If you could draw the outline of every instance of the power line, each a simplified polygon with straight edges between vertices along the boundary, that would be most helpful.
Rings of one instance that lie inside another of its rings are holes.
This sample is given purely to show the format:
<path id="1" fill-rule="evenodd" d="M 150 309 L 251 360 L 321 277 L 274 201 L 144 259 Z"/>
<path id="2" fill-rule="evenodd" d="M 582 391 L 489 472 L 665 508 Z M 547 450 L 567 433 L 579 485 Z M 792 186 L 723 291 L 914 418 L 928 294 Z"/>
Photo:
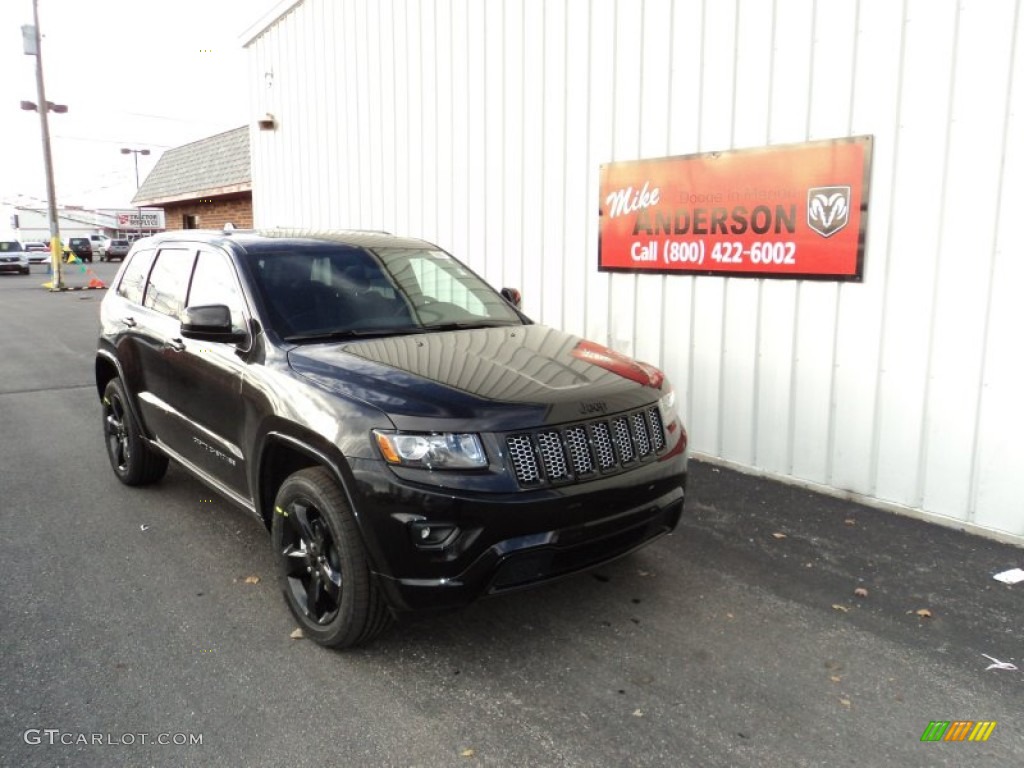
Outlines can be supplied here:
<path id="1" fill-rule="evenodd" d="M 116 140 L 87 137 L 73 136 L 55 134 L 54 138 L 66 140 L 81 141 L 114 144 L 139 143 L 126 140 Z M 147 142 L 145 142 L 146 146 L 163 149 L 169 149 L 172 145 L 164 145 Z"/>
<path id="2" fill-rule="evenodd" d="M 111 113 L 121 114 L 139 117 L 158 119 L 195 125 L 214 126 L 218 126 L 223 123 L 220 122 L 193 120 L 177 117 L 144 113 L 115 110 L 110 110 Z"/>

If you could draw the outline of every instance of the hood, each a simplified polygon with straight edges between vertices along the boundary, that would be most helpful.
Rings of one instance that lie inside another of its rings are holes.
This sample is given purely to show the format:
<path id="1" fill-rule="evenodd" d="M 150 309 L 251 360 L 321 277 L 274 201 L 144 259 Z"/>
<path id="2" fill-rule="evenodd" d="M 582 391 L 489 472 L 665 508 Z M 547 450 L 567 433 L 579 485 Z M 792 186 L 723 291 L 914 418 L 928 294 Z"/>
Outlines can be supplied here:
<path id="1" fill-rule="evenodd" d="M 431 428 L 420 424 L 414 427 L 409 420 L 440 419 L 467 422 L 466 429 L 497 431 L 587 419 L 648 404 L 660 397 L 663 377 L 657 369 L 634 361 L 607 348 L 543 325 L 528 325 L 396 336 L 355 342 L 303 345 L 288 352 L 292 369 L 335 391 L 343 390 L 380 408 L 390 415 L 400 429 Z"/>

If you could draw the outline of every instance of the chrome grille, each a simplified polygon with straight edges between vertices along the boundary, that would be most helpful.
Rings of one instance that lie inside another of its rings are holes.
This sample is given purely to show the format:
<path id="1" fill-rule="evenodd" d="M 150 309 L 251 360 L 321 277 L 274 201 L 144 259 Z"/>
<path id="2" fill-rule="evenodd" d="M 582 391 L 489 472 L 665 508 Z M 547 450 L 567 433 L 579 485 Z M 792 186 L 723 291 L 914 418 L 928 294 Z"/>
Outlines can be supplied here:
<path id="1" fill-rule="evenodd" d="M 629 427 L 625 417 L 620 417 L 613 420 L 612 425 L 614 436 L 614 440 L 621 463 L 627 463 L 635 457 L 632 441 L 631 442 Z"/>
<path id="2" fill-rule="evenodd" d="M 635 441 L 637 451 L 640 456 L 646 456 L 651 450 L 651 446 L 646 424 L 645 414 L 642 412 L 637 412 L 632 415 L 633 434 Z"/>
<path id="3" fill-rule="evenodd" d="M 607 470 L 614 466 L 616 462 L 609 429 L 607 423 L 602 422 L 594 425 L 593 429 L 594 443 L 594 447 L 597 458 L 598 464 L 602 470 Z"/>
<path id="4" fill-rule="evenodd" d="M 537 433 L 536 437 L 542 463 L 545 468 L 548 479 L 553 480 L 560 480 L 568 477 L 568 470 L 562 444 L 557 431 Z"/>
<path id="5" fill-rule="evenodd" d="M 507 438 L 509 453 L 517 479 L 521 485 L 535 485 L 541 479 L 536 459 L 529 436 L 525 435 L 517 435 Z"/>
<path id="6" fill-rule="evenodd" d="M 565 440 L 566 448 L 570 458 L 572 469 L 577 476 L 589 474 L 594 471 L 595 465 L 589 449 L 586 430 L 585 426 L 576 426 L 565 429 Z"/>
<path id="7" fill-rule="evenodd" d="M 657 405 L 648 409 L 648 414 L 651 425 L 651 436 L 653 448 L 655 452 L 661 451 L 665 447 L 664 430 L 660 412 Z"/>
<path id="8" fill-rule="evenodd" d="M 520 485 L 528 486 L 586 480 L 604 473 L 627 468 L 664 450 L 666 443 L 663 423 L 657 405 L 615 416 L 608 419 L 509 435 L 505 439 L 512 468 Z"/>

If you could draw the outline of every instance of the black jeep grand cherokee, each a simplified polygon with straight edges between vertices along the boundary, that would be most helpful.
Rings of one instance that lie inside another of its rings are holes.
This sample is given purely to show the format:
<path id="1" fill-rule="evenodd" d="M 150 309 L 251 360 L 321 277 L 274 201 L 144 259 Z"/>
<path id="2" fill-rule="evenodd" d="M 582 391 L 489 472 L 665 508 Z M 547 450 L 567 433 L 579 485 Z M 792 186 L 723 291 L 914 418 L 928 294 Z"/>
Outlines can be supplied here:
<path id="1" fill-rule="evenodd" d="M 270 530 L 287 602 L 307 634 L 323 645 L 342 647 L 367 642 L 402 611 L 463 605 L 479 596 L 520 588 L 611 560 L 674 530 L 682 510 L 687 467 L 687 437 L 673 404 L 673 390 L 660 371 L 588 341 L 532 322 L 513 305 L 514 291 L 497 293 L 457 260 L 430 243 L 371 232 L 298 233 L 281 231 L 213 233 L 191 232 L 160 235 L 136 242 L 103 302 L 95 370 L 109 460 L 119 480 L 132 486 L 161 479 L 170 458 L 263 520 Z"/>

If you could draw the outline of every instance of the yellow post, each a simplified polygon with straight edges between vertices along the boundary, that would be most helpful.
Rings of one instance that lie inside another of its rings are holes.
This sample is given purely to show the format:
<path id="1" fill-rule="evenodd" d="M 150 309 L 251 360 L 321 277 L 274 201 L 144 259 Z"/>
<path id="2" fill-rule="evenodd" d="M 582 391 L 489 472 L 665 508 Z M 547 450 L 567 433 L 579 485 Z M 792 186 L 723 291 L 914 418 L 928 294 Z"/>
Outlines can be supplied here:
<path id="1" fill-rule="evenodd" d="M 51 290 L 59 291 L 64 289 L 62 262 L 63 255 L 59 235 L 53 235 L 50 242 L 51 260 L 52 267 Z"/>

